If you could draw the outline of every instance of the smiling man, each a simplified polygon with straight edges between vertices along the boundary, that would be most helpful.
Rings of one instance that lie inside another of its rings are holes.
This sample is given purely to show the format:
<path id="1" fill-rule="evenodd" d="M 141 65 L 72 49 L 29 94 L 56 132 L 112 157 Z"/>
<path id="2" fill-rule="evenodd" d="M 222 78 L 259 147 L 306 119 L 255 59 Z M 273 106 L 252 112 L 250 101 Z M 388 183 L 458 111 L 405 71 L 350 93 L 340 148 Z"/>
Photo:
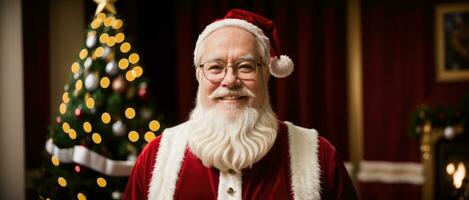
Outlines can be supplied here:
<path id="1" fill-rule="evenodd" d="M 196 105 L 188 121 L 178 126 L 166 129 L 162 135 L 147 145 L 136 162 L 124 195 L 124 199 L 301 199 L 357 199 L 355 191 L 347 173 L 334 147 L 313 129 L 307 129 L 296 126 L 291 123 L 278 121 L 270 105 L 268 91 L 268 82 L 271 74 L 278 78 L 288 76 L 293 70 L 293 62 L 286 56 L 278 56 L 278 41 L 275 24 L 269 19 L 247 11 L 234 9 L 224 17 L 207 26 L 199 36 L 194 52 L 194 64 L 196 68 L 196 76 L 199 84 Z"/>

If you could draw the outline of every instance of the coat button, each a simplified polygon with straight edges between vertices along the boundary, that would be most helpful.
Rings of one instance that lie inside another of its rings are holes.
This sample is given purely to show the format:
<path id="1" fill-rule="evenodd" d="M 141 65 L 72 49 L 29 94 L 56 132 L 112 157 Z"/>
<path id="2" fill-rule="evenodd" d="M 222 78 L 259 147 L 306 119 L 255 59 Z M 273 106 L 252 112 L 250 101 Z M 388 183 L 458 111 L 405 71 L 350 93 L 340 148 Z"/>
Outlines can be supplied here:
<path id="1" fill-rule="evenodd" d="M 233 169 L 229 169 L 228 172 L 230 174 L 235 174 L 235 171 Z"/>
<path id="2" fill-rule="evenodd" d="M 234 192 L 233 188 L 230 187 L 227 191 L 228 194 L 232 195 Z"/>

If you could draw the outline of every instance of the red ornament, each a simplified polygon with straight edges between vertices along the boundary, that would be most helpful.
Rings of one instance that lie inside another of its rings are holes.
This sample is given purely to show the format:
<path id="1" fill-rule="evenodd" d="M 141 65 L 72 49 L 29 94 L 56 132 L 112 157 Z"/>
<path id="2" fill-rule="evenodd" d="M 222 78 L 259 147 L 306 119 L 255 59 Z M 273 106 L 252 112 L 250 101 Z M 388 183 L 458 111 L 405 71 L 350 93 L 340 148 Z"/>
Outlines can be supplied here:
<path id="1" fill-rule="evenodd" d="M 138 91 L 138 95 L 141 99 L 145 101 L 148 100 L 149 94 L 148 87 L 144 86 L 145 87 L 139 87 Z"/>
<path id="2" fill-rule="evenodd" d="M 79 173 L 81 170 L 80 166 L 78 165 L 77 164 L 74 168 L 77 173 Z"/>
<path id="3" fill-rule="evenodd" d="M 59 124 L 61 123 L 61 117 L 57 116 L 56 119 L 56 123 Z"/>
<path id="4" fill-rule="evenodd" d="M 76 108 L 74 114 L 75 112 L 75 116 L 79 118 L 83 116 L 83 112 L 82 109 L 78 108 Z"/>

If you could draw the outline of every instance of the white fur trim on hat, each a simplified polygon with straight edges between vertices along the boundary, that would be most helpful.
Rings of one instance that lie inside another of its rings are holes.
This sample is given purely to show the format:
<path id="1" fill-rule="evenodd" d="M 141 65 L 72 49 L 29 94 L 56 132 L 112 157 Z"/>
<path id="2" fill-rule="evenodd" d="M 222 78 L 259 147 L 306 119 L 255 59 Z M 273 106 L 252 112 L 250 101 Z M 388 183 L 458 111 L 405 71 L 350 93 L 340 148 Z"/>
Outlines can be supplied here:
<path id="1" fill-rule="evenodd" d="M 278 78 L 282 78 L 287 76 L 291 74 L 293 70 L 294 66 L 293 62 L 287 55 L 282 55 L 278 58 L 269 59 L 270 57 L 270 40 L 263 32 L 260 28 L 256 26 L 251 23 L 241 19 L 233 19 L 225 19 L 214 22 L 208 25 L 204 30 L 198 37 L 194 51 L 194 55 L 193 59 L 195 68 L 200 65 L 200 56 L 203 41 L 212 33 L 217 30 L 224 27 L 238 27 L 251 33 L 255 36 L 260 46 L 261 44 L 262 51 L 260 52 L 262 57 L 263 63 L 269 63 L 270 59 L 270 73 L 274 76 Z"/>
<path id="2" fill-rule="evenodd" d="M 270 73 L 274 76 L 278 78 L 282 78 L 287 76 L 291 74 L 292 73 L 294 68 L 294 64 L 292 60 L 287 56 L 286 55 L 282 55 L 278 58 L 275 58 L 271 60 L 270 67 Z"/>

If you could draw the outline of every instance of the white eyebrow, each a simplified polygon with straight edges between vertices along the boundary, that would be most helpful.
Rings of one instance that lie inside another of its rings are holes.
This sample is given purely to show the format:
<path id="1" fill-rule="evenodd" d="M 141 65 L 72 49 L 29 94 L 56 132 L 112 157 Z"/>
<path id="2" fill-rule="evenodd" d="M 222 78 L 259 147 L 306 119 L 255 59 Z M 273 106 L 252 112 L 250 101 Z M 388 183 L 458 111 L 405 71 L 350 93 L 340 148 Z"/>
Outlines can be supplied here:
<path id="1" fill-rule="evenodd" d="M 236 59 L 235 58 L 235 62 L 239 60 L 243 60 L 256 61 L 255 55 L 254 57 L 252 54 L 247 54 L 242 56 L 241 56 Z M 212 56 L 214 57 L 209 57 L 203 62 L 212 61 L 217 61 L 226 62 L 225 59 L 220 58 L 217 56 Z"/>

